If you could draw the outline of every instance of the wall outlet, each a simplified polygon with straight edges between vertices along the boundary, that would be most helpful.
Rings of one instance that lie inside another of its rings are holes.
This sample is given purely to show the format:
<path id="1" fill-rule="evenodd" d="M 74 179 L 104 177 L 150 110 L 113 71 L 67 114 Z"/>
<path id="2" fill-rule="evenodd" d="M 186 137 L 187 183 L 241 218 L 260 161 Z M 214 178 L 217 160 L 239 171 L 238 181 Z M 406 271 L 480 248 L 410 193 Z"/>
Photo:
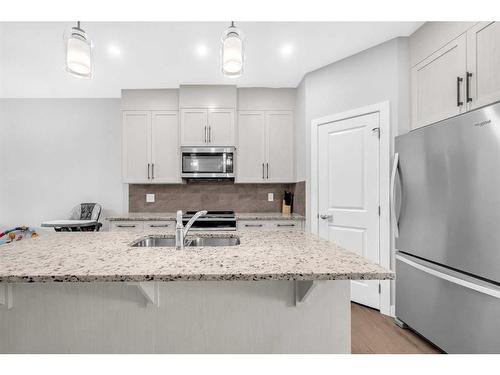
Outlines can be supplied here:
<path id="1" fill-rule="evenodd" d="M 274 194 L 272 193 L 268 193 L 268 201 L 270 202 L 274 201 Z"/>
<path id="2" fill-rule="evenodd" d="M 155 194 L 146 194 L 146 202 L 149 203 L 154 203 L 155 201 Z"/>

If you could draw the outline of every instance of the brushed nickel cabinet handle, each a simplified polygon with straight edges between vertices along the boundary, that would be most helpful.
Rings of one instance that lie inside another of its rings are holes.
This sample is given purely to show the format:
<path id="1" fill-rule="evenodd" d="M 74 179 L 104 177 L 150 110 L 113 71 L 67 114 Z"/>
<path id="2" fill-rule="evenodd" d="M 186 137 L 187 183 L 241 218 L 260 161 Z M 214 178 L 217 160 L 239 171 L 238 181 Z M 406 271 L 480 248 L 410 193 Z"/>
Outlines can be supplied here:
<path id="1" fill-rule="evenodd" d="M 150 224 L 149 227 L 154 228 L 162 228 L 167 227 L 170 225 L 166 224 Z"/>
<path id="2" fill-rule="evenodd" d="M 116 225 L 117 227 L 122 228 L 134 228 L 137 226 L 135 225 L 129 225 L 119 224 L 121 225 Z"/>
<path id="3" fill-rule="evenodd" d="M 265 163 L 262 163 L 262 179 L 265 179 Z"/>
<path id="4" fill-rule="evenodd" d="M 150 179 L 150 163 L 148 163 L 147 166 L 147 175 L 148 177 L 146 178 Z"/>
<path id="5" fill-rule="evenodd" d="M 155 178 L 154 173 L 154 163 L 152 163 L 151 167 L 152 171 L 151 175 L 152 173 L 152 179 L 154 179 Z"/>
<path id="6" fill-rule="evenodd" d="M 262 224 L 245 224 L 245 227 L 261 227 L 264 225 Z"/>
<path id="7" fill-rule="evenodd" d="M 294 224 L 277 224 L 277 227 L 293 227 L 296 225 Z"/>
<path id="8" fill-rule="evenodd" d="M 269 163 L 266 163 L 267 169 L 267 177 L 265 178 L 269 179 Z"/>
<path id="9" fill-rule="evenodd" d="M 207 126 L 205 126 L 204 129 L 204 143 L 207 143 Z"/>

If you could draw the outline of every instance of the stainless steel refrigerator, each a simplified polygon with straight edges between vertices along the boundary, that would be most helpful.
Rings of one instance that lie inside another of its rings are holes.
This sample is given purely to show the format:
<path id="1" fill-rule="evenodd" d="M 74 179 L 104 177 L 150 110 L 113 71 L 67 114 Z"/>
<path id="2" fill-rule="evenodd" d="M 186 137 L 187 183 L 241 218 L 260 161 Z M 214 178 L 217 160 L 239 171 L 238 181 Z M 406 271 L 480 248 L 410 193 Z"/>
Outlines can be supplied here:
<path id="1" fill-rule="evenodd" d="M 396 138 L 391 190 L 396 253 L 396 315 L 398 319 L 448 353 L 500 353 L 500 102 L 444 121 L 415 130 Z"/>

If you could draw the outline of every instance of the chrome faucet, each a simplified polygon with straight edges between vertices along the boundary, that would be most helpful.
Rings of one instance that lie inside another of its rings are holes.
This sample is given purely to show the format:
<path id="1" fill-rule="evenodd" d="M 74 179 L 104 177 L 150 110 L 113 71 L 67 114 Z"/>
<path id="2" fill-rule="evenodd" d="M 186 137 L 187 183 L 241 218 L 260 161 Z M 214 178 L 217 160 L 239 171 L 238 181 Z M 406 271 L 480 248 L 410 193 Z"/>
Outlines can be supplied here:
<path id="1" fill-rule="evenodd" d="M 180 209 L 177 213 L 176 218 L 175 241 L 175 246 L 178 251 L 184 249 L 185 241 L 187 235 L 190 229 L 193 224 L 199 217 L 207 214 L 206 210 L 199 211 L 195 214 L 192 217 L 187 223 L 185 227 L 183 225 L 182 215 L 182 211 Z"/>

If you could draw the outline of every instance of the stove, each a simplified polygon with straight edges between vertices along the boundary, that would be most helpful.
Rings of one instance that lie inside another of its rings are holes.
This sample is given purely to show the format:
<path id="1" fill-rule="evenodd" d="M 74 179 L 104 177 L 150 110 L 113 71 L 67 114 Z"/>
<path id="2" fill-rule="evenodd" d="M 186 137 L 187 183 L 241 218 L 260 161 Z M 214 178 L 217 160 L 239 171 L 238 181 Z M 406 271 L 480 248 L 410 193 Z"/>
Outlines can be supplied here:
<path id="1" fill-rule="evenodd" d="M 208 211 L 206 215 L 199 217 L 194 223 L 191 228 L 191 230 L 205 231 L 220 230 L 236 230 L 236 219 L 234 211 L 230 210 L 221 210 L 219 211 Z M 183 225 L 186 225 L 187 223 L 197 211 L 187 211 L 183 216 Z"/>

